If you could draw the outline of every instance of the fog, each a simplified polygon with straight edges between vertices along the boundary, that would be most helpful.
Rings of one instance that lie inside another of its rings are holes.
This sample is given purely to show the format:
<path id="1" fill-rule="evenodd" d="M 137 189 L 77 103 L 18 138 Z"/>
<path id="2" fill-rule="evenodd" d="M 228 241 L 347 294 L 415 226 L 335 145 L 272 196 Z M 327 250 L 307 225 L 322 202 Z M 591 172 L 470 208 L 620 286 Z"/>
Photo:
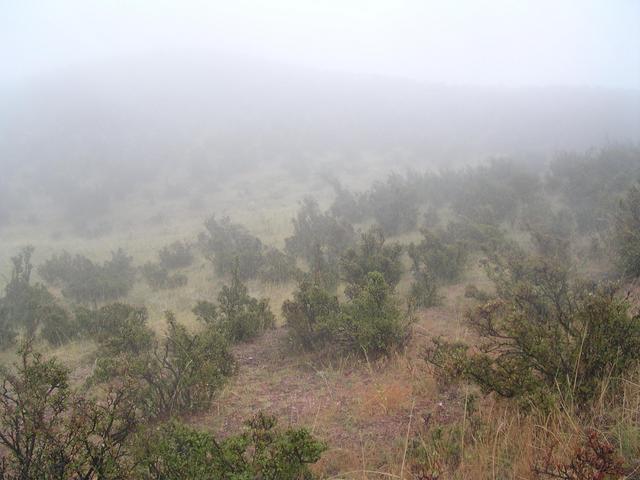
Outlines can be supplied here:
<path id="1" fill-rule="evenodd" d="M 637 144 L 640 134 L 640 72 L 638 20 L 640 7 L 636 2 L 460 2 L 385 1 L 317 2 L 308 1 L 170 2 L 86 2 L 62 0 L 53 2 L 3 2 L 0 6 L 0 50 L 3 72 L 0 82 L 0 161 L 2 165 L 3 212 L 12 211 L 15 218 L 34 218 L 41 202 L 54 209 L 64 205 L 93 204 L 93 198 L 120 197 L 163 181 L 202 176 L 196 172 L 207 172 L 215 177 L 244 172 L 249 165 L 265 171 L 283 166 L 318 171 L 329 168 L 327 158 L 344 168 L 372 172 L 435 169 L 467 164 L 501 155 L 542 165 L 558 152 L 587 150 L 617 143 Z"/>
<path id="2" fill-rule="evenodd" d="M 0 0 L 0 479 L 166 480 L 269 479 L 273 480 L 635 478 L 640 469 L 640 2 L 636 0 L 230 0 Z"/>

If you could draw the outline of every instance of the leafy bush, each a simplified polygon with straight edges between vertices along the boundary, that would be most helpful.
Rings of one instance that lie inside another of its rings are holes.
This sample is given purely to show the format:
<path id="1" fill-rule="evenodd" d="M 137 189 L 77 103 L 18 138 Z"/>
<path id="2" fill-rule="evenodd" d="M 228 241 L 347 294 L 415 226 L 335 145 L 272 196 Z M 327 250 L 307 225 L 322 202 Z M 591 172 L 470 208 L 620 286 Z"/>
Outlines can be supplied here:
<path id="1" fill-rule="evenodd" d="M 79 327 L 99 344 L 101 355 L 108 356 L 118 355 L 124 353 L 135 355 L 140 355 L 147 351 L 151 348 L 153 340 L 153 332 L 147 327 L 148 314 L 146 308 L 134 306 L 122 303 L 114 303 L 102 307 L 96 310 L 90 310 L 80 306 L 76 311 L 76 317 Z"/>
<path id="2" fill-rule="evenodd" d="M 414 274 L 414 281 L 411 286 L 410 295 L 410 300 L 414 306 L 421 308 L 428 308 L 440 304 L 441 300 L 440 296 L 438 294 L 437 282 L 434 281 L 430 274 L 424 271 L 421 271 Z"/>
<path id="3" fill-rule="evenodd" d="M 428 230 L 422 230 L 423 240 L 417 245 L 413 243 L 408 246 L 408 253 L 412 261 L 414 274 L 428 273 L 432 279 L 443 282 L 453 282 L 459 279 L 466 265 L 468 256 L 468 251 L 465 244 L 458 241 L 452 241 L 443 233 L 435 233 Z"/>
<path id="4" fill-rule="evenodd" d="M 299 278 L 302 273 L 296 266 L 296 259 L 292 256 L 282 252 L 274 248 L 268 248 L 264 255 L 262 265 L 258 273 L 258 277 L 264 282 L 277 283 L 282 283 Z"/>
<path id="5" fill-rule="evenodd" d="M 631 277 L 636 277 L 640 276 L 640 185 L 634 185 L 629 189 L 625 198 L 620 204 L 614 227 L 614 234 L 615 246 L 618 259 L 618 268 L 625 275 Z"/>
<path id="6" fill-rule="evenodd" d="M 324 345 L 331 337 L 331 324 L 339 312 L 339 305 L 337 297 L 331 294 L 320 286 L 307 279 L 301 283 L 292 300 L 286 300 L 282 306 L 282 311 L 293 342 L 305 349 L 310 350 Z"/>
<path id="7" fill-rule="evenodd" d="M 189 267 L 193 262 L 194 257 L 189 244 L 177 241 L 163 248 L 158 252 L 160 266 L 168 270 Z"/>
<path id="8" fill-rule="evenodd" d="M 207 480 L 230 479 L 295 480 L 309 480 L 314 478 L 307 466 L 318 461 L 326 448 L 324 443 L 317 441 L 307 429 L 292 429 L 282 430 L 277 427 L 275 418 L 259 413 L 246 423 L 248 429 L 243 433 L 220 441 L 208 433 L 198 431 L 175 422 L 164 425 L 145 442 L 139 473 L 139 477 L 150 480 L 168 480 L 195 479 Z"/>
<path id="9" fill-rule="evenodd" d="M 44 360 L 27 345 L 20 350 L 21 361 L 13 371 L 0 366 L 1 385 L 0 390 L 0 479 L 58 479 L 79 478 L 90 480 L 113 478 L 127 478 L 131 468 L 127 451 L 123 448 L 136 427 L 137 421 L 134 404 L 129 394 L 132 390 L 127 386 L 108 391 L 105 401 L 99 403 L 79 396 L 69 388 L 69 371 L 54 359 Z"/>
<path id="10" fill-rule="evenodd" d="M 174 315 L 167 311 L 167 333 L 163 341 L 157 342 L 151 352 L 126 367 L 126 374 L 140 381 L 140 402 L 146 414 L 155 419 L 169 418 L 173 416 L 200 411 L 209 407 L 214 396 L 229 376 L 235 372 L 235 362 L 228 348 L 226 339 L 214 329 L 208 328 L 197 334 L 190 334 L 183 325 L 177 324 Z"/>
<path id="11" fill-rule="evenodd" d="M 49 283 L 62 286 L 62 292 L 64 296 L 82 303 L 91 303 L 95 305 L 99 302 L 110 301 L 126 296 L 133 286 L 135 279 L 135 270 L 132 264 L 132 258 L 125 253 L 121 248 L 111 254 L 111 259 L 99 265 L 81 255 L 71 256 L 67 251 L 59 255 L 55 255 L 40 266 L 39 272 L 45 281 Z"/>
<path id="12" fill-rule="evenodd" d="M 34 337 L 42 326 L 42 333 L 46 340 L 53 344 L 59 345 L 67 341 L 75 336 L 73 323 L 65 309 L 61 307 L 44 286 L 40 284 L 31 285 L 30 278 L 33 267 L 31 263 L 32 247 L 25 247 L 18 256 L 12 258 L 13 264 L 12 276 L 5 288 L 5 295 L 0 300 L 0 346 L 4 348 L 10 345 L 15 339 L 19 330 L 23 329 L 28 338 Z"/>
<path id="13" fill-rule="evenodd" d="M 219 221 L 213 216 L 204 223 L 208 232 L 200 234 L 200 242 L 204 252 L 208 259 L 213 262 L 215 270 L 218 275 L 225 275 L 233 272 L 237 266 L 240 278 L 244 280 L 253 278 L 258 274 L 263 263 L 263 253 L 264 247 L 260 239 L 252 235 L 241 225 L 232 223 L 228 216 Z"/>
<path id="14" fill-rule="evenodd" d="M 353 228 L 350 224 L 340 221 L 329 214 L 321 212 L 317 203 L 313 198 L 308 197 L 303 200 L 302 206 L 293 220 L 294 234 L 286 240 L 286 251 L 293 255 L 303 258 L 311 264 L 315 260 L 319 251 L 329 264 L 336 264 L 340 256 L 347 248 L 353 244 L 354 236 Z"/>
<path id="15" fill-rule="evenodd" d="M 275 319 L 269 307 L 268 299 L 256 299 L 248 295 L 247 287 L 241 282 L 237 268 L 233 274 L 231 284 L 223 287 L 218 297 L 219 310 L 218 324 L 232 342 L 251 340 L 260 335 L 266 330 L 274 327 Z"/>
<path id="16" fill-rule="evenodd" d="M 178 273 L 174 273 L 170 274 L 168 269 L 161 264 L 159 264 L 148 262 L 141 267 L 142 274 L 147 282 L 153 290 L 164 289 L 174 289 L 187 285 L 188 279 L 185 275 Z"/>
<path id="17" fill-rule="evenodd" d="M 369 272 L 365 285 L 352 292 L 351 299 L 345 304 L 341 306 L 341 310 L 332 327 L 332 335 L 343 348 L 358 353 L 363 353 L 368 356 L 376 356 L 389 353 L 405 344 L 409 338 L 411 317 L 401 312 L 398 302 L 390 288 L 386 283 L 382 274 L 378 272 Z"/>
<path id="18" fill-rule="evenodd" d="M 497 298 L 473 310 L 468 316 L 469 324 L 483 341 L 477 351 L 471 350 L 465 345 L 436 340 L 426 359 L 448 376 L 461 376 L 478 384 L 485 390 L 544 406 L 555 392 L 571 396 L 578 405 L 596 396 L 600 382 L 610 378 L 612 382 L 640 360 L 640 317 L 630 315 L 628 302 L 615 296 L 613 289 L 609 287 L 594 288 L 572 280 L 570 273 L 565 267 L 541 257 L 523 259 L 514 257 L 503 261 L 496 261 L 488 272 L 497 284 Z"/>
<path id="19" fill-rule="evenodd" d="M 367 273 L 375 271 L 380 272 L 389 286 L 393 289 L 398 283 L 402 274 L 401 254 L 403 250 L 400 244 L 385 245 L 384 233 L 378 228 L 373 228 L 369 232 L 362 234 L 360 244 L 348 250 L 342 255 L 340 264 L 344 280 L 351 284 L 358 285 L 364 285 L 367 281 Z"/>

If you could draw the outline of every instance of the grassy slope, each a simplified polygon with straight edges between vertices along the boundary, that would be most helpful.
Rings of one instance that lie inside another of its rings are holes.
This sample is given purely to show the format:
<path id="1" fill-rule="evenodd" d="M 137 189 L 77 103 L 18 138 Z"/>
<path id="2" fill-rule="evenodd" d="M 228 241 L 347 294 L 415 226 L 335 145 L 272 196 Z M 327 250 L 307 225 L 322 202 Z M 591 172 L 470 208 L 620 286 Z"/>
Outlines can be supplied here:
<path id="1" fill-rule="evenodd" d="M 443 305 L 419 312 L 412 341 L 405 352 L 373 365 L 353 358 L 338 359 L 287 351 L 286 331 L 280 327 L 254 343 L 235 347 L 240 367 L 238 375 L 231 380 L 210 410 L 190 420 L 195 425 L 222 433 L 235 431 L 257 408 L 276 414 L 282 424 L 307 425 L 331 447 L 315 469 L 329 478 L 397 478 L 408 473 L 408 465 L 404 466 L 408 437 L 430 445 L 433 433 L 443 426 L 465 431 L 474 421 L 486 426 L 473 432 L 474 446 L 465 445 L 466 435 L 444 434 L 442 444 L 451 451 L 450 456 L 432 462 L 445 472 L 450 458 L 463 458 L 453 468 L 459 478 L 528 478 L 540 428 L 545 428 L 569 444 L 572 430 L 565 428 L 569 417 L 550 418 L 545 426 L 513 414 L 508 407 L 490 399 L 482 399 L 479 416 L 468 419 L 469 391 L 438 386 L 420 355 L 430 337 L 440 335 L 463 340 L 469 335 L 461 319 L 471 300 L 464 298 L 464 286 L 469 282 L 488 290 L 488 281 L 474 259 L 462 281 L 443 290 Z M 291 229 L 291 220 L 303 195 L 312 194 L 326 207 L 331 199 L 331 189 L 313 174 L 302 181 L 293 179 L 280 169 L 252 172 L 233 178 L 225 188 L 200 194 L 171 199 L 133 199 L 116 209 L 111 219 L 113 232 L 97 238 L 81 238 L 64 230 L 56 233 L 55 218 L 44 209 L 39 225 L 6 228 L 0 240 L 0 273 L 9 273 L 10 258 L 25 242 L 36 246 L 35 264 L 63 249 L 99 260 L 107 258 L 111 250 L 121 246 L 133 256 L 136 266 L 153 259 L 160 248 L 175 240 L 195 240 L 205 218 L 212 213 L 231 216 L 267 243 L 281 248 Z M 195 263 L 185 271 L 189 278 L 188 286 L 174 290 L 154 292 L 140 279 L 126 301 L 148 306 L 151 324 L 160 333 L 163 329 L 163 312 L 168 309 L 175 311 L 180 321 L 196 329 L 196 322 L 190 310 L 198 299 L 213 299 L 225 280 L 214 277 L 209 261 L 197 255 Z M 86 342 L 75 342 L 49 353 L 57 355 L 74 370 L 73 376 L 78 382 L 90 375 L 93 346 Z M 281 325 L 280 306 L 296 285 L 268 286 L 255 281 L 248 284 L 252 295 L 268 297 Z M 382 174 L 379 164 L 345 173 L 346 184 L 362 190 Z M 401 294 L 406 294 L 411 279 L 406 274 L 398 287 Z M 414 233 L 394 239 L 406 243 L 419 237 Z M 629 392 L 630 400 L 640 401 L 640 392 Z M 11 362 L 11 354 L 1 355 L 0 362 Z"/>

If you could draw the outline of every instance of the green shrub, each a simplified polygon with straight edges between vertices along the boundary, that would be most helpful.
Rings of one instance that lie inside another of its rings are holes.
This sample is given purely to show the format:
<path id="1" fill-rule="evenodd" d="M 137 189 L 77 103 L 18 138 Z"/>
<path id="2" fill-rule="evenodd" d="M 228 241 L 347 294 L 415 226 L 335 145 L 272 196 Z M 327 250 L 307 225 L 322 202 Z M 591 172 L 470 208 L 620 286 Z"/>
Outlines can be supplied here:
<path id="1" fill-rule="evenodd" d="M 343 278 L 348 284 L 363 285 L 367 282 L 367 276 L 369 272 L 377 271 L 383 275 L 388 285 L 393 289 L 398 283 L 403 271 L 401 262 L 402 246 L 398 244 L 385 245 L 384 233 L 378 228 L 373 228 L 369 232 L 362 234 L 361 241 L 357 246 L 346 251 L 341 258 L 340 265 Z"/>
<path id="2" fill-rule="evenodd" d="M 141 267 L 142 274 L 149 285 L 153 290 L 164 289 L 173 289 L 185 286 L 187 284 L 188 280 L 185 275 L 178 273 L 169 273 L 169 270 L 161 264 L 159 264 L 148 262 Z"/>
<path id="3" fill-rule="evenodd" d="M 277 283 L 283 283 L 300 278 L 302 272 L 297 268 L 295 257 L 282 252 L 274 248 L 270 248 L 265 251 L 262 265 L 258 273 L 258 277 L 264 282 Z"/>
<path id="4" fill-rule="evenodd" d="M 358 353 L 363 353 L 369 357 L 387 354 L 404 345 L 409 340 L 411 317 L 407 314 L 403 314 L 391 289 L 386 283 L 382 274 L 378 272 L 370 272 L 365 285 L 352 292 L 350 300 L 346 304 L 342 305 L 340 313 L 331 326 L 333 336 L 344 349 Z"/>
<path id="5" fill-rule="evenodd" d="M 440 304 L 441 300 L 438 290 L 437 284 L 430 275 L 429 273 L 422 271 L 414 274 L 414 281 L 411 286 L 410 295 L 410 300 L 414 306 L 421 308 L 428 308 Z"/>
<path id="6" fill-rule="evenodd" d="M 158 254 L 160 266 L 169 270 L 183 268 L 190 266 L 193 262 L 194 257 L 189 244 L 177 241 L 163 248 L 162 248 Z"/>
<path id="7" fill-rule="evenodd" d="M 442 282 L 449 283 L 453 282 L 459 279 L 467 263 L 468 255 L 468 250 L 465 244 L 458 241 L 452 240 L 446 235 L 441 232 L 435 233 L 428 230 L 422 230 L 423 240 L 417 245 L 413 243 L 408 246 L 408 253 L 412 261 L 414 274 L 428 273 L 432 279 Z"/>
<path id="8" fill-rule="evenodd" d="M 618 263 L 618 268 L 625 276 L 632 277 L 636 277 L 640 276 L 640 185 L 634 185 L 628 191 L 625 198 L 621 201 L 614 225 L 614 240 Z"/>
<path id="9" fill-rule="evenodd" d="M 230 479 L 295 480 L 310 480 L 314 478 L 307 466 L 319 460 L 326 447 L 323 443 L 318 441 L 305 429 L 290 429 L 284 430 L 277 428 L 275 418 L 259 413 L 246 423 L 247 427 L 244 433 L 218 441 L 213 435 L 173 422 L 164 425 L 147 439 L 141 452 L 141 457 L 139 478 L 151 480 L 171 480 L 194 479 L 207 480 Z"/>
<path id="10" fill-rule="evenodd" d="M 9 346 L 15 339 L 19 330 L 23 330 L 27 338 L 34 338 L 39 330 L 48 342 L 57 345 L 64 343 L 75 336 L 73 323 L 65 309 L 60 306 L 56 300 L 42 284 L 33 285 L 29 282 L 33 267 L 31 263 L 32 247 L 26 247 L 16 256 L 12 258 L 13 264 L 12 276 L 5 288 L 5 295 L 0 300 L 0 332 L 2 336 L 0 344 L 3 348 Z"/>
<path id="11" fill-rule="evenodd" d="M 289 330 L 291 338 L 296 345 L 308 350 L 315 349 L 325 345 L 331 337 L 331 324 L 339 312 L 339 305 L 337 297 L 311 281 L 307 279 L 301 283 L 292 300 L 286 300 L 282 306 L 282 312 Z"/>
<path id="12" fill-rule="evenodd" d="M 219 312 L 217 307 L 215 303 L 206 301 L 198 301 L 197 305 L 193 308 L 192 312 L 196 315 L 201 322 L 208 326 L 214 326 L 218 319 Z"/>
<path id="13" fill-rule="evenodd" d="M 249 297 L 247 287 L 241 282 L 237 267 L 233 274 L 231 284 L 223 287 L 218 297 L 219 309 L 218 324 L 232 342 L 252 340 L 274 326 L 275 318 L 269 307 L 268 299 L 257 299 Z"/>
<path id="14" fill-rule="evenodd" d="M 293 221 L 294 229 L 294 234 L 286 240 L 286 251 L 291 254 L 302 258 L 311 264 L 315 261 L 319 251 L 329 264 L 336 265 L 340 256 L 354 242 L 354 234 L 353 227 L 349 224 L 339 220 L 327 213 L 322 213 L 317 203 L 313 198 L 308 197 L 303 200 L 301 207 Z"/>
<path id="15" fill-rule="evenodd" d="M 426 359 L 451 377 L 453 368 L 463 377 L 478 384 L 486 391 L 544 406 L 556 392 L 571 397 L 578 406 L 597 395 L 600 382 L 607 380 L 615 382 L 617 378 L 640 360 L 640 317 L 631 315 L 626 301 L 618 298 L 611 287 L 591 287 L 573 279 L 565 266 L 541 257 L 525 258 L 513 258 L 494 263 L 489 273 L 496 283 L 497 299 L 475 309 L 467 315 L 469 324 L 482 340 L 478 350 L 471 350 L 465 345 L 436 341 Z"/>
<path id="16" fill-rule="evenodd" d="M 241 279 L 245 280 L 256 277 L 263 263 L 263 253 L 264 247 L 260 239 L 252 235 L 241 225 L 232 223 L 228 216 L 219 221 L 213 216 L 205 222 L 207 232 L 200 235 L 200 242 L 205 255 L 213 264 L 217 275 L 224 275 L 234 272 L 236 265 Z"/>
<path id="17" fill-rule="evenodd" d="M 228 377 L 235 372 L 235 362 L 228 348 L 227 341 L 217 330 L 210 328 L 195 334 L 189 333 L 184 326 L 177 323 L 172 313 L 167 312 L 167 331 L 164 340 L 156 343 L 151 353 L 144 356 L 127 368 L 127 373 L 140 381 L 140 402 L 147 415 L 155 419 L 169 418 L 174 416 L 201 411 L 209 407 L 213 398 Z"/>
<path id="18" fill-rule="evenodd" d="M 99 302 L 110 301 L 126 296 L 133 286 L 135 279 L 135 269 L 132 265 L 132 258 L 125 253 L 121 248 L 111 254 L 111 259 L 99 265 L 81 255 L 71 256 L 67 251 L 59 255 L 55 255 L 40 266 L 39 272 L 45 281 L 51 284 L 60 285 L 64 296 L 81 303 L 90 303 L 95 305 Z"/>
<path id="19" fill-rule="evenodd" d="M 27 345 L 20 350 L 21 359 L 14 369 L 0 367 L 1 396 L 0 394 L 0 479 L 65 479 L 74 478 L 90 480 L 128 478 L 132 466 L 125 447 L 137 424 L 135 405 L 132 401 L 129 385 L 107 391 L 105 400 L 98 402 L 82 397 L 69 387 L 69 370 L 54 359 L 44 360 Z"/>

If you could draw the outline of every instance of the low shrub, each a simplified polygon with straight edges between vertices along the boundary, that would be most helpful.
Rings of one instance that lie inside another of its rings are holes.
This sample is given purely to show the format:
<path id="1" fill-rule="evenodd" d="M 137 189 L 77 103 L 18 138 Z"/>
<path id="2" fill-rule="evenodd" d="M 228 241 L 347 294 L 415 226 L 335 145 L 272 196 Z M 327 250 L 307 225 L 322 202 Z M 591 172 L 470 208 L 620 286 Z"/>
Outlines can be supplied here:
<path id="1" fill-rule="evenodd" d="M 273 327 L 275 323 L 275 318 L 269 307 L 268 299 L 264 298 L 259 300 L 249 296 L 247 288 L 240 279 L 239 273 L 237 269 L 233 273 L 231 284 L 223 287 L 218 297 L 219 309 L 218 324 L 232 342 L 251 340 L 262 334 L 266 330 Z"/>
<path id="2" fill-rule="evenodd" d="M 148 262 L 141 267 L 141 271 L 143 276 L 151 288 L 155 290 L 164 289 L 173 289 L 185 286 L 189 280 L 184 274 L 176 273 L 170 273 L 168 269 L 161 264 L 159 264 Z"/>
<path id="3" fill-rule="evenodd" d="M 193 262 L 194 257 L 189 244 L 179 241 L 175 242 L 162 248 L 158 254 L 160 266 L 169 270 L 189 267 Z"/>
<path id="4" fill-rule="evenodd" d="M 373 357 L 383 354 L 387 354 L 404 345 L 409 340 L 411 316 L 401 312 L 398 302 L 391 289 L 386 283 L 382 274 L 378 272 L 370 272 L 365 285 L 352 292 L 349 301 L 341 306 L 341 311 L 331 326 L 332 335 L 341 346 L 346 350 L 364 354 L 369 357 Z"/>
<path id="5" fill-rule="evenodd" d="M 398 283 L 403 272 L 401 258 L 403 250 L 400 244 L 385 244 L 384 232 L 378 228 L 373 228 L 369 232 L 362 234 L 360 243 L 354 248 L 350 248 L 341 256 L 340 265 L 343 278 L 346 282 L 356 285 L 364 285 L 367 281 L 369 272 L 380 272 L 389 286 L 393 289 Z"/>
<path id="6" fill-rule="evenodd" d="M 478 384 L 486 391 L 545 407 L 556 393 L 569 397 L 579 407 L 597 394 L 601 381 L 613 382 L 640 361 L 640 317 L 629 314 L 629 304 L 617 296 L 611 286 L 589 286 L 574 278 L 565 266 L 541 257 L 525 258 L 520 257 L 492 264 L 488 271 L 497 288 L 497 298 L 471 311 L 467 317 L 468 324 L 483 341 L 476 350 L 464 345 L 437 340 L 427 352 L 426 359 L 438 368 L 444 376 L 459 376 Z"/>
<path id="7" fill-rule="evenodd" d="M 65 309 L 60 306 L 56 300 L 44 286 L 40 284 L 31 285 L 30 278 L 33 267 L 31 263 L 32 247 L 26 247 L 16 256 L 12 258 L 13 266 L 11 278 L 5 289 L 5 295 L 0 298 L 0 346 L 5 348 L 11 345 L 17 336 L 19 331 L 23 330 L 27 338 L 33 338 L 40 332 L 47 341 L 56 345 L 61 345 L 75 336 L 75 330 L 73 322 Z"/>
<path id="8" fill-rule="evenodd" d="M 215 270 L 218 275 L 232 274 L 237 267 L 241 280 L 255 278 L 263 264 L 263 255 L 264 247 L 260 239 L 252 235 L 241 225 L 231 222 L 230 217 L 225 217 L 218 221 L 213 215 L 205 223 L 207 232 L 200 235 L 200 243 L 206 257 L 213 263 Z"/>
<path id="9" fill-rule="evenodd" d="M 246 423 L 246 431 L 239 435 L 231 436 L 223 440 L 217 440 L 212 434 L 199 431 L 176 422 L 166 424 L 156 431 L 144 442 L 139 469 L 139 478 L 151 480 L 169 480 L 196 479 L 207 480 L 232 479 L 295 480 L 310 480 L 314 477 L 307 466 L 318 461 L 326 448 L 325 444 L 315 439 L 307 429 L 278 429 L 275 418 L 259 413 Z"/>
<path id="10" fill-rule="evenodd" d="M 64 296 L 81 303 L 90 303 L 95 305 L 100 302 L 111 301 L 126 296 L 133 286 L 135 279 L 135 269 L 132 264 L 132 258 L 125 253 L 121 248 L 111 254 L 111 259 L 100 265 L 81 255 L 71 256 L 67 251 L 59 255 L 55 255 L 40 266 L 39 272 L 45 281 L 51 284 L 60 285 Z"/>
<path id="11" fill-rule="evenodd" d="M 422 271 L 414 274 L 414 282 L 412 283 L 409 296 L 410 300 L 415 307 L 422 308 L 427 308 L 441 304 L 441 298 L 438 292 L 438 286 L 429 273 Z"/>
<path id="12" fill-rule="evenodd" d="M 415 275 L 421 272 L 427 272 L 433 279 L 440 282 L 450 283 L 459 279 L 467 263 L 468 255 L 468 250 L 465 244 L 459 241 L 452 240 L 446 235 L 441 232 L 437 233 L 426 230 L 422 230 L 423 240 L 418 244 L 411 243 L 408 248 L 408 253 L 412 261 L 412 267 Z"/>
<path id="13" fill-rule="evenodd" d="M 258 278 L 265 282 L 274 283 L 283 283 L 301 278 L 302 272 L 296 267 L 296 258 L 274 248 L 270 248 L 266 250 L 263 258 L 263 262 L 258 273 Z"/>
<path id="14" fill-rule="evenodd" d="M 308 350 L 316 349 L 326 344 L 331 337 L 331 324 L 333 320 L 339 313 L 339 305 L 337 297 L 331 294 L 320 286 L 307 279 L 302 282 L 291 300 L 286 300 L 282 306 L 282 312 L 294 344 Z"/>
<path id="15" fill-rule="evenodd" d="M 139 400 L 144 412 L 153 419 L 163 419 L 200 411 L 209 407 L 213 398 L 228 377 L 235 372 L 235 361 L 228 348 L 227 341 L 217 330 L 210 328 L 195 334 L 190 334 L 183 325 L 178 324 L 173 314 L 167 311 L 167 330 L 165 338 L 161 342 L 156 342 L 151 352 L 127 367 L 126 373 L 140 382 Z"/>

